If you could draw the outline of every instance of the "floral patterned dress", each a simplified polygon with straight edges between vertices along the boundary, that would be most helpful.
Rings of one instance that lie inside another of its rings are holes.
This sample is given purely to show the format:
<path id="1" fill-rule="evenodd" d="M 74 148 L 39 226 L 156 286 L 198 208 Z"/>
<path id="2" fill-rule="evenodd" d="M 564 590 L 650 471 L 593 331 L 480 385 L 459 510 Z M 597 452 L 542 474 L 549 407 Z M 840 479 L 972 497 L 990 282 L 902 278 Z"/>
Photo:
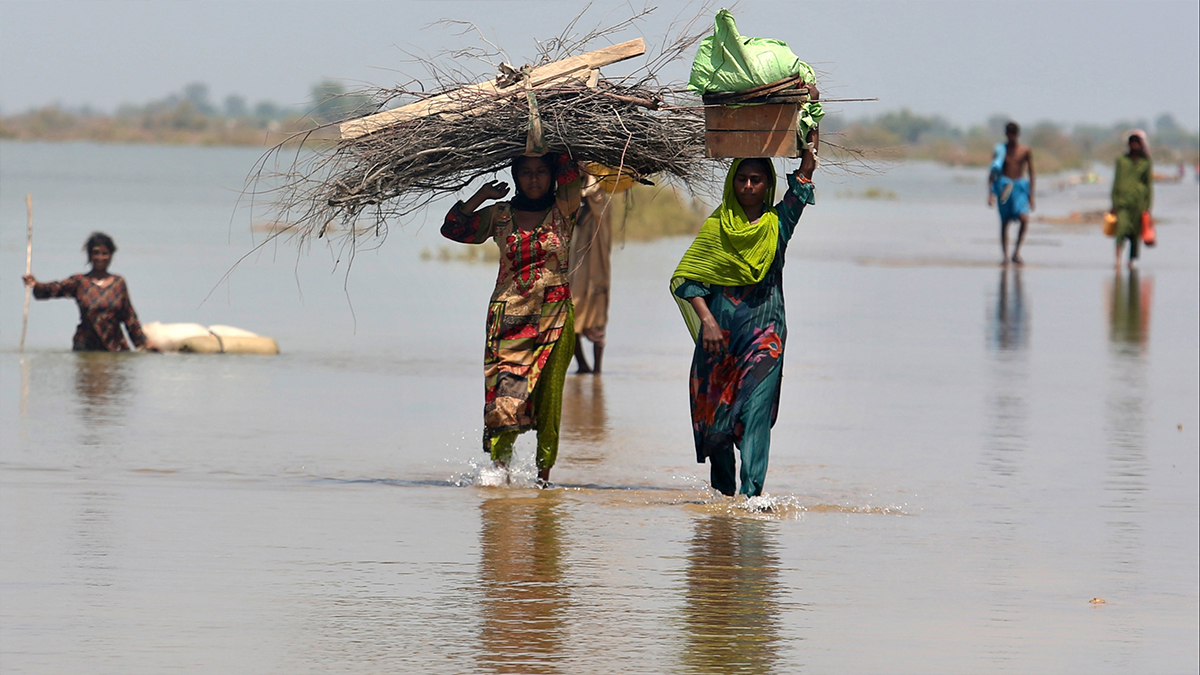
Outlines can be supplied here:
<path id="1" fill-rule="evenodd" d="M 139 348 L 145 347 L 146 339 L 130 300 L 125 280 L 121 276 L 111 275 L 111 283 L 100 285 L 89 276 L 78 274 L 58 282 L 38 283 L 33 286 L 33 296 L 40 300 L 61 297 L 70 297 L 76 300 L 80 313 L 80 321 L 73 339 L 73 350 L 78 351 L 128 351 L 128 346 L 120 326 L 124 324 L 134 344 Z"/>
<path id="2" fill-rule="evenodd" d="M 787 246 L 805 205 L 814 203 L 812 182 L 798 182 L 794 176 L 788 176 L 789 189 L 777 207 L 779 222 L 779 241 L 775 257 L 762 281 L 749 286 L 725 287 L 687 280 L 674 291 L 679 298 L 705 297 L 710 310 L 728 340 L 727 352 L 717 355 L 709 354 L 697 340 L 690 373 L 690 392 L 693 428 L 698 462 L 704 463 L 706 458 L 730 449 L 734 443 L 741 443 L 747 422 L 752 419 L 769 420 L 767 430 L 777 417 L 784 349 L 787 333 L 783 291 L 783 270 Z M 763 386 L 773 389 L 766 395 L 753 395 Z"/>
<path id="3" fill-rule="evenodd" d="M 490 439 L 505 431 L 524 431 L 535 427 L 537 420 L 532 394 L 573 310 L 568 278 L 570 241 L 580 203 L 580 182 L 578 171 L 560 175 L 556 203 L 537 227 L 528 231 L 518 228 L 510 202 L 497 203 L 467 215 L 462 212 L 463 203 L 459 202 L 450 210 L 441 229 L 442 235 L 457 242 L 479 244 L 493 238 L 501 252 L 498 277 L 487 313 L 484 371 L 485 377 L 484 448 L 490 451 Z"/>

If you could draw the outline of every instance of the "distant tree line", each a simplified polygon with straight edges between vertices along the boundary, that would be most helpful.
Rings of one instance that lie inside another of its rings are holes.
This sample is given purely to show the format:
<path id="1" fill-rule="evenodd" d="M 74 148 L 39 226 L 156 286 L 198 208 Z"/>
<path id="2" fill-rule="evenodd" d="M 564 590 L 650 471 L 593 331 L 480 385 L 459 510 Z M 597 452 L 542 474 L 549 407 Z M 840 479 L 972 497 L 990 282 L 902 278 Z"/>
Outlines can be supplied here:
<path id="1" fill-rule="evenodd" d="M 1012 119 L 1007 116 L 995 115 L 982 124 L 963 129 L 938 116 L 919 115 L 906 109 L 854 121 L 831 114 L 822 122 L 822 130 L 833 142 L 847 147 L 866 150 L 868 154 L 884 158 L 905 158 L 930 159 L 949 164 L 979 166 L 989 164 L 995 144 L 1004 140 L 1004 125 Z M 1123 150 L 1129 129 L 1142 128 L 1148 132 L 1155 161 L 1160 163 L 1195 162 L 1200 156 L 1200 134 L 1183 126 L 1170 114 L 1164 112 L 1152 124 L 1147 120 L 1121 121 L 1111 125 L 1076 124 L 1070 127 L 1047 121 L 1022 124 L 1022 141 L 1034 149 L 1037 168 L 1045 172 L 1081 168 L 1095 161 L 1109 161 Z"/>
<path id="2" fill-rule="evenodd" d="M 122 104 L 112 116 L 85 107 L 73 110 L 52 106 L 0 118 L 0 138 L 121 142 L 256 145 L 280 141 L 280 135 L 304 131 L 352 115 L 372 112 L 377 108 L 371 98 L 346 89 L 342 83 L 325 79 L 313 85 L 305 106 L 288 106 L 265 100 L 252 104 L 241 94 L 229 94 L 219 104 L 213 101 L 208 85 L 194 82 L 163 98 L 143 105 Z M 936 115 L 921 115 L 905 109 L 854 121 L 830 114 L 822 123 L 823 138 L 879 159 L 928 159 L 952 165 L 979 166 L 989 164 L 994 145 L 1002 139 L 1007 116 L 993 116 L 984 123 L 963 129 Z M 1158 163 L 1195 162 L 1200 156 L 1200 136 L 1164 113 L 1151 123 L 1147 120 L 1123 121 L 1109 126 L 1078 124 L 1070 127 L 1046 121 L 1023 124 L 1022 139 L 1034 149 L 1036 166 L 1043 172 L 1082 168 L 1094 161 L 1108 162 L 1123 150 L 1127 130 L 1136 127 L 1149 131 L 1152 155 Z"/>
<path id="3" fill-rule="evenodd" d="M 54 105 L 0 118 L 0 138 L 63 140 L 94 140 L 116 142 L 152 142 L 218 144 L 260 144 L 275 134 L 297 132 L 334 121 L 356 113 L 372 111 L 371 99 L 348 91 L 340 82 L 324 80 L 311 86 L 309 103 L 304 106 L 286 106 L 266 99 L 253 104 L 241 94 L 229 94 L 219 104 L 214 101 L 207 83 L 197 82 L 189 84 L 180 91 L 142 105 L 123 104 L 111 115 L 99 112 L 88 106 L 72 109 Z"/>
<path id="4" fill-rule="evenodd" d="M 247 99 L 239 94 L 229 94 L 219 107 L 211 100 L 209 86 L 199 82 L 186 85 L 181 92 L 143 106 L 124 105 L 117 110 L 116 117 L 162 117 L 176 126 L 202 125 L 201 118 L 222 118 L 226 120 L 244 120 L 265 128 L 276 122 L 307 118 L 318 124 L 327 123 L 370 108 L 369 97 L 347 92 L 342 84 L 333 80 L 324 80 L 311 87 L 308 107 L 284 106 L 271 101 L 260 101 L 251 108 Z"/>

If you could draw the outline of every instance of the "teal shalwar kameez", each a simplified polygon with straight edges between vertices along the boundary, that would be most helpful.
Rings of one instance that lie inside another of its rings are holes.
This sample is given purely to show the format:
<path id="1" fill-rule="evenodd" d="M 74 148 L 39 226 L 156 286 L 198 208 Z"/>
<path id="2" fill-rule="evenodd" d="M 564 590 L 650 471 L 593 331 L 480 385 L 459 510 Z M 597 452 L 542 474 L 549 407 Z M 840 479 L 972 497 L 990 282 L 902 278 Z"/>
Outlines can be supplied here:
<path id="1" fill-rule="evenodd" d="M 739 448 L 742 460 L 740 493 L 753 497 L 762 494 L 768 464 L 771 428 L 777 416 L 783 364 L 783 352 L 787 334 L 783 289 L 783 270 L 786 248 L 805 205 L 814 203 L 812 183 L 788 174 L 788 192 L 775 208 L 779 220 L 778 246 L 763 280 L 748 286 L 723 286 L 687 279 L 673 291 L 682 300 L 701 296 L 728 339 L 728 351 L 714 355 L 705 351 L 700 341 L 696 342 L 689 381 L 693 428 L 698 463 L 710 460 L 712 487 L 729 496 L 736 492 L 735 446 Z"/>

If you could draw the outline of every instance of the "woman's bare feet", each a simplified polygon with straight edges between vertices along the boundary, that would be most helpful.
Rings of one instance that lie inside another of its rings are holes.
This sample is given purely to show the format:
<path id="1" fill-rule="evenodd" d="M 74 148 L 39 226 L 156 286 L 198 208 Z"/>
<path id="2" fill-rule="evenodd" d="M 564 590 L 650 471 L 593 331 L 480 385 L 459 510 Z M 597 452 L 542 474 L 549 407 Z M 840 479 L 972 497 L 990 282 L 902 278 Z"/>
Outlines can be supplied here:
<path id="1" fill-rule="evenodd" d="M 1023 260 L 1018 254 L 1014 253 L 1012 257 L 1012 263 L 1016 265 L 1024 265 Z"/>

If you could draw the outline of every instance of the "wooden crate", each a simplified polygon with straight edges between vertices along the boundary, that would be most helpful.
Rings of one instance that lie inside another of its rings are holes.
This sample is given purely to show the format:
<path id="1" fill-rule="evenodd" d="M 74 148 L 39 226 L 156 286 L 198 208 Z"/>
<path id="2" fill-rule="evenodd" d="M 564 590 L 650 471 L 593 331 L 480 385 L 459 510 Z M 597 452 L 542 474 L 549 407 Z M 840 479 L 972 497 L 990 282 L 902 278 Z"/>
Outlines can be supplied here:
<path id="1" fill-rule="evenodd" d="M 707 106 L 705 110 L 706 132 L 706 155 L 712 158 L 767 157 L 799 157 L 801 148 L 798 140 L 800 104 L 767 104 L 730 108 L 719 106 Z"/>

